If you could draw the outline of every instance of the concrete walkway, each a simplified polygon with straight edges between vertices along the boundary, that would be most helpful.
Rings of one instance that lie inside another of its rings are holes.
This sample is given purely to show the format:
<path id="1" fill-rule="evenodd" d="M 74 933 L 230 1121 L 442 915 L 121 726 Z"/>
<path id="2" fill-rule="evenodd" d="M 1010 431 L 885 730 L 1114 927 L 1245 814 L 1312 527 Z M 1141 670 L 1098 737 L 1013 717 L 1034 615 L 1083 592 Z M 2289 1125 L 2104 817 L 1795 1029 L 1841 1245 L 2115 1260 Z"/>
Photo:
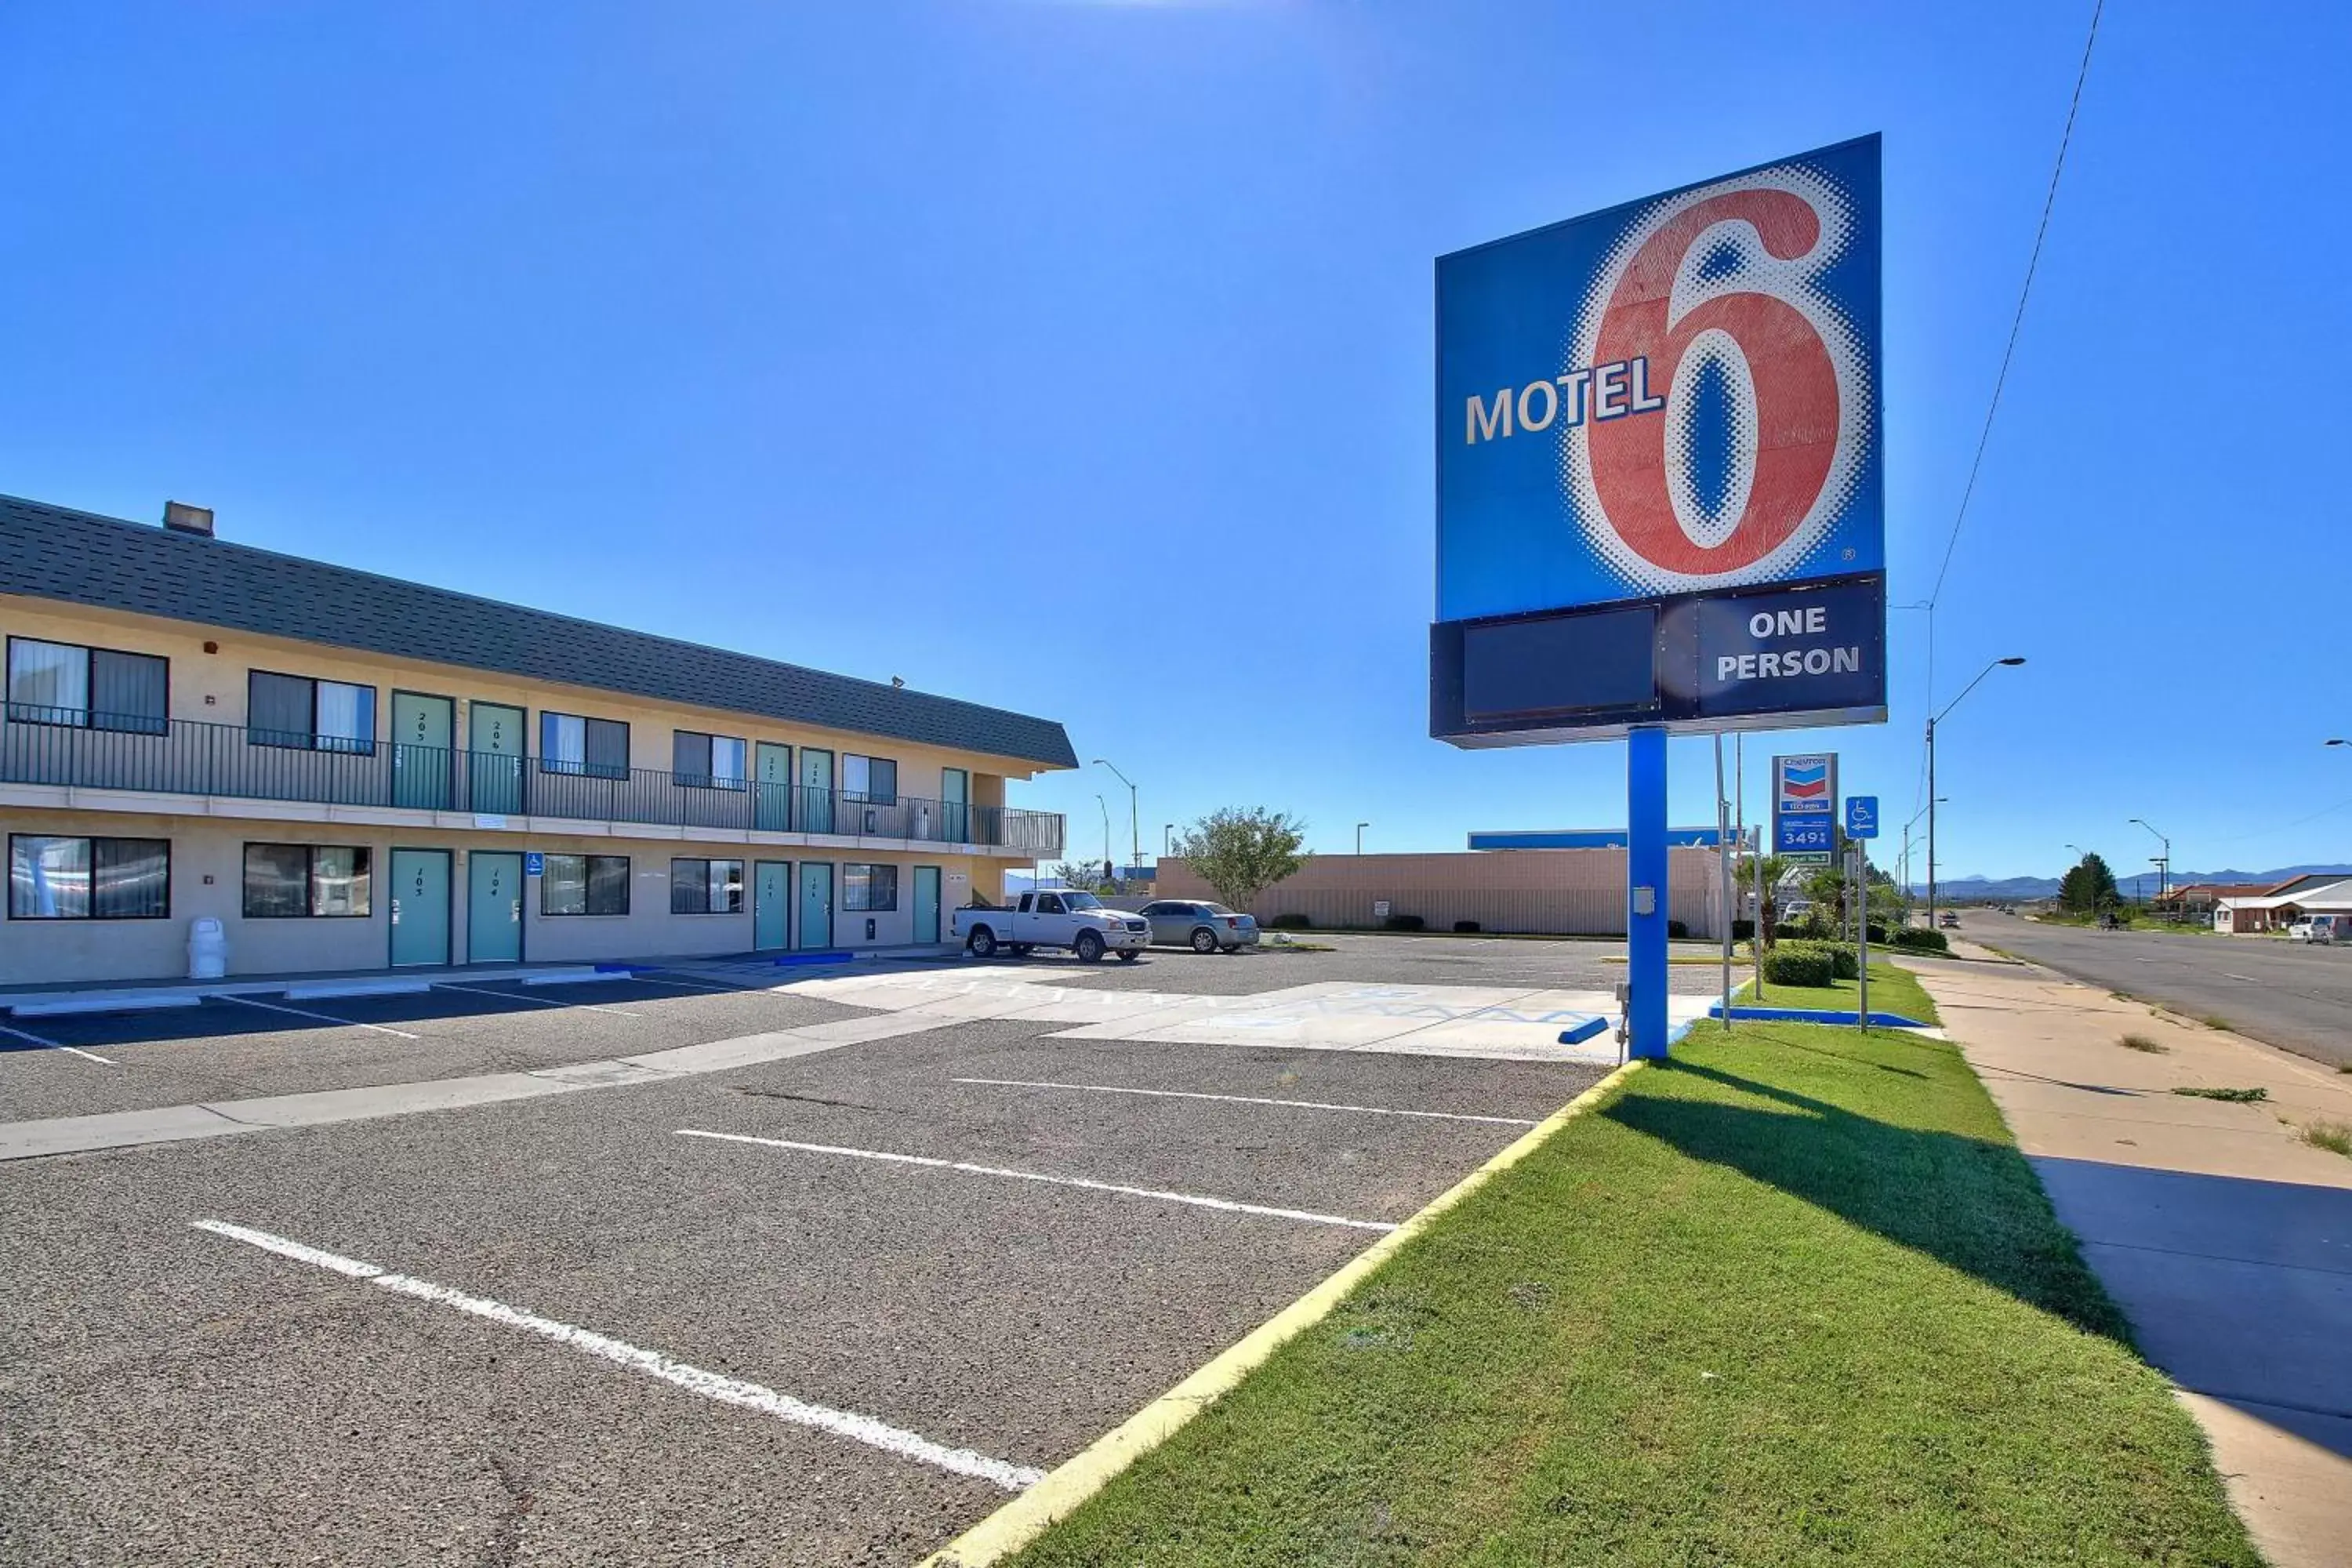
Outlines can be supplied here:
<path id="1" fill-rule="evenodd" d="M 2263 1552 L 2279 1568 L 2340 1566 L 2352 1539 L 2352 1159 L 2303 1142 L 2300 1130 L 2318 1121 L 2352 1126 L 2352 1077 L 2013 962 L 1908 961 L 1938 1005 L 1949 1033 L 1990 1091 L 2089 1262 L 2132 1321 L 2143 1352 L 2171 1377 L 2210 1438 L 2233 1503 Z M 2174 1094 L 2176 1088 L 2263 1089 L 2263 1101 L 2236 1104 Z M 2158 1050 L 2124 1046 L 2126 1034 Z"/>

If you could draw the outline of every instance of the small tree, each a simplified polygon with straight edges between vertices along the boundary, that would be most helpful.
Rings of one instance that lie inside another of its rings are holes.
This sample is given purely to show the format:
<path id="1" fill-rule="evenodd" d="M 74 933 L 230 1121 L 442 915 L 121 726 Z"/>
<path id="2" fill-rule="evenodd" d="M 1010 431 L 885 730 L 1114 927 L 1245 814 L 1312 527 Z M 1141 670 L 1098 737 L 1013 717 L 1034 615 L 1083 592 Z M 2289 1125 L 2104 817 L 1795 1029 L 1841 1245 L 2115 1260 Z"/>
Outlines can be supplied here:
<path id="1" fill-rule="evenodd" d="M 2120 893 L 2111 869 L 2100 856 L 2094 852 L 2088 853 L 2062 877 L 2057 898 L 2061 908 L 2074 913 L 2091 914 L 2110 910 L 2121 904 Z"/>
<path id="2" fill-rule="evenodd" d="M 1102 881 L 1101 863 L 1093 861 L 1070 862 L 1063 861 L 1054 868 L 1052 876 L 1066 888 L 1091 891 L 1098 890 Z"/>
<path id="3" fill-rule="evenodd" d="M 1177 840 L 1176 854 L 1230 906 L 1244 912 L 1263 889 L 1293 875 L 1312 857 L 1301 848 L 1306 825 L 1285 814 L 1227 807 L 1200 819 Z"/>
<path id="4" fill-rule="evenodd" d="M 1775 928 L 1778 924 L 1780 912 L 1779 893 L 1780 887 L 1790 868 L 1783 857 L 1776 854 L 1762 857 L 1755 870 L 1762 884 L 1755 938 L 1768 952 L 1776 942 Z"/>

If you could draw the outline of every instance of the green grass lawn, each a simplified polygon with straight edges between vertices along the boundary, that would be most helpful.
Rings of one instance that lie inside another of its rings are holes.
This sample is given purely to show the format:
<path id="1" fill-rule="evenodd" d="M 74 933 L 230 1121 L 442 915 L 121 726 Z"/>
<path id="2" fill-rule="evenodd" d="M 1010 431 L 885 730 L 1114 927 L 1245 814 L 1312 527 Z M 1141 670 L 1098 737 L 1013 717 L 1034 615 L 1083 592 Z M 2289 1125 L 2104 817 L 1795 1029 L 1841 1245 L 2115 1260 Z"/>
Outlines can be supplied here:
<path id="1" fill-rule="evenodd" d="M 2082 1262 L 1979 1082 L 1943 1042 L 1811 1026 L 1744 1025 L 1727 1037 L 1702 1033 L 1442 1217 L 1222 1399 L 1009 1562 L 1045 1565 L 1431 1565 L 1930 1563 L 2257 1564 L 2193 1426 L 2126 1342 L 2124 1322 Z"/>
<path id="2" fill-rule="evenodd" d="M 1892 1013 L 1929 1024 L 1941 1022 L 1934 1004 L 1911 973 L 1895 965 L 1874 960 L 1869 968 L 1871 1011 Z M 1799 987 L 1766 983 L 1763 1005 L 1854 1010 L 1858 1007 L 1859 989 L 1854 980 L 1838 980 L 1827 988 Z M 1735 993 L 1735 1003 L 1755 1000 L 1752 964 L 1748 971 L 1752 979 Z"/>

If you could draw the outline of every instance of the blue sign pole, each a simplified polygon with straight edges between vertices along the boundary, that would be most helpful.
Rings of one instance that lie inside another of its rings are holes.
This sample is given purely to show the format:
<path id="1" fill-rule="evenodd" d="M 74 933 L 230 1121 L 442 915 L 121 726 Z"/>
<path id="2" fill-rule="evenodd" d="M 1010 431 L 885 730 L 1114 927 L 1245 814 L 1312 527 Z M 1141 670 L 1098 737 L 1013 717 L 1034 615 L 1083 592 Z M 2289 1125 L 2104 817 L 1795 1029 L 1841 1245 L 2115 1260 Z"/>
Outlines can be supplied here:
<path id="1" fill-rule="evenodd" d="M 1630 1058 L 1663 1058 L 1668 1056 L 1667 739 L 1664 727 L 1634 727 L 1628 734 L 1628 952 Z"/>

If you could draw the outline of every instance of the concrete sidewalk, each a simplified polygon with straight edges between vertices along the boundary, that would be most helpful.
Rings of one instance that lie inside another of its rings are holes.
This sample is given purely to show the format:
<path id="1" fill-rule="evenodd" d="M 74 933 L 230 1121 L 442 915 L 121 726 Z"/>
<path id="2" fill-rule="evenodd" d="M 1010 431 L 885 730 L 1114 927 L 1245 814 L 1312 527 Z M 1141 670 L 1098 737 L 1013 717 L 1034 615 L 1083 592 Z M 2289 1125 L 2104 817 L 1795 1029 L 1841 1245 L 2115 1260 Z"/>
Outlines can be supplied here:
<path id="1" fill-rule="evenodd" d="M 2266 1046 L 2170 1016 L 2023 964 L 1906 959 L 1940 1007 L 1948 1030 L 1991 1093 L 2094 1269 L 2131 1320 L 2144 1354 L 2173 1378 L 2210 1439 L 2233 1502 L 2264 1555 L 2280 1568 L 2343 1564 L 2352 1534 L 2352 1159 L 2303 1142 L 2300 1130 L 2316 1121 L 2352 1125 L 2352 1079 Z M 2232 1103 L 2175 1095 L 2176 1088 L 2264 1089 L 2262 1102 Z M 2137 1050 L 2120 1043 L 2127 1033 L 2161 1049 Z"/>

